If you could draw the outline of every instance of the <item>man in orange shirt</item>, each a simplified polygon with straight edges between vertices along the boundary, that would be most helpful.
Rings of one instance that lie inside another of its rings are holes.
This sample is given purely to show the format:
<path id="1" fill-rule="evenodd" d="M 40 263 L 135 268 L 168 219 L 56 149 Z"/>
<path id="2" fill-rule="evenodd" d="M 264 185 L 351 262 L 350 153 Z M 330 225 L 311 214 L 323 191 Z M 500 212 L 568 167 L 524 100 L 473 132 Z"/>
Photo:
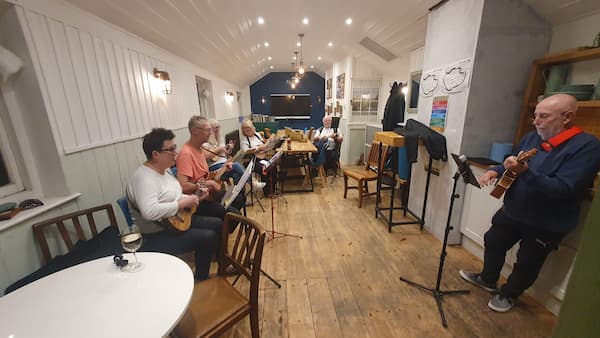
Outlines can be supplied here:
<path id="1" fill-rule="evenodd" d="M 189 194 L 195 193 L 199 187 L 208 187 L 215 199 L 204 200 L 198 207 L 196 212 L 198 215 L 218 217 L 224 219 L 226 212 L 234 212 L 239 214 L 239 208 L 245 204 L 244 195 L 240 194 L 232 204 L 227 210 L 221 205 L 220 200 L 224 193 L 221 189 L 220 183 L 209 178 L 209 167 L 206 158 L 206 154 L 202 145 L 207 142 L 212 132 L 209 121 L 205 118 L 200 116 L 192 116 L 188 123 L 188 127 L 190 134 L 190 138 L 183 146 L 180 151 L 176 161 L 177 171 L 177 178 L 181 186 L 184 193 Z M 223 165 L 224 170 L 231 170 L 232 166 L 232 162 L 228 162 Z"/>

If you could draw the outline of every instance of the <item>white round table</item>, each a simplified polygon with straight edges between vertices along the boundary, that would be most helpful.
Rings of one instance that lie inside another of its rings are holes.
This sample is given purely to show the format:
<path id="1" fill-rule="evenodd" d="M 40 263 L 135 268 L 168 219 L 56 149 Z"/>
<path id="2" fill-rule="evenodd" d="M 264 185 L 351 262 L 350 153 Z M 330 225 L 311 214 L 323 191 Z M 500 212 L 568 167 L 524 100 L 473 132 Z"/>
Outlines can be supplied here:
<path id="1" fill-rule="evenodd" d="M 20 338 L 31 337 L 157 337 L 168 335 L 182 317 L 190 301 L 194 284 L 192 272 L 188 265 L 178 258 L 167 254 L 145 252 L 137 254 L 139 261 L 145 265 L 143 270 L 132 273 L 120 271 L 114 264 L 112 256 L 80 264 L 53 274 L 25 286 L 5 296 L 0 299 L 0 337 Z M 125 258 L 133 261 L 133 255 L 127 254 Z"/>

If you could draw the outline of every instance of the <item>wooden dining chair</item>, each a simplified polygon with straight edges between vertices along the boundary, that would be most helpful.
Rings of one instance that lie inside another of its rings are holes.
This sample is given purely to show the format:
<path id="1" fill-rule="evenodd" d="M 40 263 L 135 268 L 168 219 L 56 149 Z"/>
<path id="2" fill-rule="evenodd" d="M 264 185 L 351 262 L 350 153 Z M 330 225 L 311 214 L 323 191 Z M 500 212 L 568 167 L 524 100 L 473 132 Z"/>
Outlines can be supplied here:
<path id="1" fill-rule="evenodd" d="M 51 231 L 57 231 L 53 227 L 57 228 L 69 253 L 74 247 L 74 243 L 69 232 L 68 228 L 74 228 L 76 235 L 76 240 L 84 241 L 98 235 L 97 220 L 94 216 L 98 217 L 105 212 L 108 217 L 109 225 L 115 227 L 118 233 L 118 226 L 113 209 L 110 203 L 104 205 L 98 206 L 55 217 L 51 219 L 40 222 L 32 225 L 34 236 L 43 254 L 44 264 L 46 264 L 52 260 L 53 256 L 51 253 L 46 236 Z M 86 223 L 89 225 L 89 232 L 91 236 L 87 238 L 82 225 Z M 102 222 L 103 226 L 106 223 Z"/>
<path id="2" fill-rule="evenodd" d="M 359 193 L 358 198 L 358 207 L 361 208 L 364 197 L 375 195 L 377 192 L 369 192 L 368 187 L 368 182 L 377 180 L 378 171 L 385 167 L 385 164 L 389 155 L 389 146 L 376 142 L 372 142 L 368 158 L 364 166 L 356 167 L 343 167 L 344 189 L 344 199 L 347 199 L 347 191 L 353 189 L 357 189 Z M 348 179 L 352 179 L 357 181 L 357 186 L 348 186 Z M 380 156 L 380 149 L 381 151 L 381 159 Z"/>
<path id="3" fill-rule="evenodd" d="M 174 330 L 175 336 L 184 338 L 193 337 L 212 337 L 219 336 L 249 314 L 251 333 L 253 338 L 259 337 L 258 297 L 260 272 L 264 242 L 266 234 L 258 224 L 252 220 L 243 216 L 227 212 L 225 219 L 221 247 L 219 255 L 218 276 L 196 283 L 189 306 L 183 317 Z M 233 266 L 239 275 L 245 277 L 250 283 L 248 295 L 242 294 L 227 278 L 225 269 L 229 266 Z M 239 224 L 234 232 L 230 234 L 229 229 L 238 223 Z"/>

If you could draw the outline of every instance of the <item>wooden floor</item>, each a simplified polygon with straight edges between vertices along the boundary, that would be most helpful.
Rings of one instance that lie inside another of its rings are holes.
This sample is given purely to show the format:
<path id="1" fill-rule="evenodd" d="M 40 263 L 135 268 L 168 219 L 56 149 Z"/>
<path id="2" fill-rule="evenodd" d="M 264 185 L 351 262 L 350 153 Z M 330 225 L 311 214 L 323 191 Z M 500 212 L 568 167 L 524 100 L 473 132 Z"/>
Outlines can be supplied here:
<path id="1" fill-rule="evenodd" d="M 523 298 L 511 312 L 504 314 L 494 313 L 486 307 L 490 294 L 463 281 L 458 275 L 458 270 L 462 268 L 478 270 L 482 262 L 460 247 L 449 247 L 442 285 L 442 290 L 471 289 L 471 295 L 457 295 L 444 298 L 443 305 L 449 325 L 448 329 L 444 329 L 433 297 L 400 281 L 398 277 L 403 276 L 428 286 L 435 285 L 441 242 L 427 232 L 420 232 L 417 225 L 397 226 L 390 235 L 384 223 L 374 217 L 374 198 L 366 198 L 362 209 L 357 209 L 357 191 L 350 191 L 347 199 L 343 200 L 343 178 L 336 178 L 334 183 L 322 188 L 316 183 L 316 192 L 310 193 L 284 194 L 287 203 L 280 199 L 275 202 L 275 230 L 300 235 L 304 238 L 285 237 L 270 241 L 265 245 L 263 269 L 283 284 L 280 290 L 266 278 L 261 278 L 260 310 L 261 337 L 517 337 L 550 337 L 557 318 L 529 298 Z M 258 206 L 248 208 L 249 216 L 258 221 L 266 229 L 271 229 L 271 200 L 262 200 L 266 210 L 263 214 Z M 233 329 L 226 333 L 225 337 L 250 337 L 249 320 L 245 319 Z"/>

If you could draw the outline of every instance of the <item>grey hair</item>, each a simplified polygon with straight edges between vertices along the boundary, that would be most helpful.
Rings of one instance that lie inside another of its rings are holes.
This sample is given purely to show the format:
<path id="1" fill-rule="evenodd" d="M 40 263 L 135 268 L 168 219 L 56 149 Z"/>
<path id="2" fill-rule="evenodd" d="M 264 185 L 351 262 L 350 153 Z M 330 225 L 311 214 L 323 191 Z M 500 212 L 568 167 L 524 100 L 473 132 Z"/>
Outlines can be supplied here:
<path id="1" fill-rule="evenodd" d="M 197 115 L 195 115 L 191 117 L 188 123 L 188 129 L 190 130 L 196 126 L 201 123 L 206 122 L 208 123 L 208 119 L 205 117 Z"/>

